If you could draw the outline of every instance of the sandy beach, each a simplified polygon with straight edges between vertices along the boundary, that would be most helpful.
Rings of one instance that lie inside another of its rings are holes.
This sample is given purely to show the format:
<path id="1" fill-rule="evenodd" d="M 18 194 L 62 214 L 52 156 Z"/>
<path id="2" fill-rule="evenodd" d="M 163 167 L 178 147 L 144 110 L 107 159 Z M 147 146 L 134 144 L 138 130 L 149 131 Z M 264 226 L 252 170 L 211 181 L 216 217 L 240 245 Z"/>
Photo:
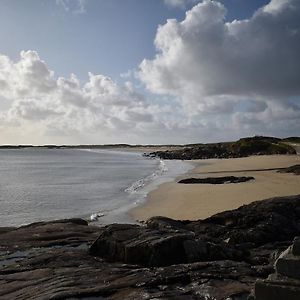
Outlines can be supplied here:
<path id="1" fill-rule="evenodd" d="M 236 208 L 242 205 L 250 203 L 254 201 L 279 196 L 284 196 L 300 194 L 300 177 L 293 174 L 279 173 L 275 170 L 267 170 L 271 169 L 287 167 L 300 163 L 300 155 L 271 155 L 269 156 L 254 156 L 242 158 L 230 159 L 222 159 L 194 160 L 195 168 L 186 174 L 182 175 L 173 182 L 163 184 L 149 194 L 145 203 L 135 208 L 130 212 L 133 218 L 137 220 L 145 220 L 153 216 L 165 216 L 176 219 L 186 219 L 193 220 L 206 218 L 216 213 Z M 243 183 L 214 185 L 210 184 L 179 184 L 176 182 L 180 179 L 192 177 L 211 177 L 232 176 L 253 176 L 255 180 Z"/>

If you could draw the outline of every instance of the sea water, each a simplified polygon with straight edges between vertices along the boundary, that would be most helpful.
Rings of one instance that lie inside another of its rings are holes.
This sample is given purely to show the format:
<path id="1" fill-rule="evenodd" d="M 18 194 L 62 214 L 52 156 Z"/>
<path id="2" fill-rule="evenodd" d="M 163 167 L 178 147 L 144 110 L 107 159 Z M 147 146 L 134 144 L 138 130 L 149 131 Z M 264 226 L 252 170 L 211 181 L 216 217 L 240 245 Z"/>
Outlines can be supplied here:
<path id="1" fill-rule="evenodd" d="M 179 161 L 166 161 L 143 157 L 142 153 L 106 150 L 53 149 L 29 149 L 0 150 L 0 226 L 18 226 L 34 222 L 64 218 L 81 217 L 102 224 L 117 222 L 134 222 L 128 215 L 129 210 L 143 202 L 148 192 L 164 182 L 171 181 L 176 177 L 192 168 L 191 164 Z"/>

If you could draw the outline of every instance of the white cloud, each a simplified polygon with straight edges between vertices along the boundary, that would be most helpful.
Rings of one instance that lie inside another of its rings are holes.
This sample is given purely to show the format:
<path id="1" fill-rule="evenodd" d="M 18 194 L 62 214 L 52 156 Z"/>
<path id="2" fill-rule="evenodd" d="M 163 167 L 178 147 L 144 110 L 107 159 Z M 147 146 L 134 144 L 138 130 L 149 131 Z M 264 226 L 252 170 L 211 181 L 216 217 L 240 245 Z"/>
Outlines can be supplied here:
<path id="1" fill-rule="evenodd" d="M 174 7 L 185 8 L 186 5 L 192 3 L 194 3 L 201 0 L 164 0 L 165 4 L 170 7 Z"/>
<path id="2" fill-rule="evenodd" d="M 263 11 L 265 12 L 275 14 L 273 13 L 279 12 L 281 11 L 283 7 L 290 4 L 290 0 L 273 0 L 268 4 L 263 7 Z"/>
<path id="3" fill-rule="evenodd" d="M 191 112 L 195 113 L 195 107 L 200 109 L 208 105 L 213 101 L 222 107 L 224 101 L 230 103 L 240 97 L 255 97 L 259 96 L 263 98 L 286 97 L 300 94 L 300 2 L 296 0 L 273 0 L 266 6 L 256 12 L 251 19 L 229 22 L 225 22 L 226 8 L 218 2 L 206 0 L 194 7 L 186 13 L 186 17 L 181 23 L 173 19 L 158 28 L 155 43 L 157 53 L 153 60 L 145 60 L 141 63 L 139 76 L 149 90 L 154 93 L 170 95 L 180 97 L 185 105 Z"/>
<path id="4" fill-rule="evenodd" d="M 300 2 L 295 0 L 272 0 L 269 4 L 261 8 L 249 19 L 230 22 L 225 21 L 226 7 L 215 1 L 203 1 L 187 12 L 184 21 L 170 20 L 158 28 L 155 43 L 158 52 L 152 60 L 145 60 L 141 63 L 138 76 L 152 94 L 145 95 L 129 81 L 121 84 L 102 74 L 90 74 L 87 82 L 81 82 L 73 73 L 69 78 L 56 76 L 35 51 L 22 51 L 17 62 L 4 55 L 0 55 L 0 130 L 2 143 L 103 143 L 120 142 L 143 143 L 181 143 L 204 142 L 233 139 L 248 135 L 261 134 L 283 136 L 299 134 L 300 130 L 300 56 Z M 132 71 L 122 77 L 126 80 L 136 76 Z"/>
<path id="5" fill-rule="evenodd" d="M 9 58 L 3 55 L 0 55 L 0 82 L 2 82 L 3 88 L 1 92 L 3 96 L 10 96 L 19 97 L 28 95 L 33 93 L 47 93 L 52 90 L 55 86 L 55 82 L 53 79 L 53 73 L 49 70 L 44 61 L 40 60 L 40 59 L 37 53 L 33 51 L 22 51 L 20 54 L 21 59 L 15 64 L 9 60 Z"/>
<path id="6" fill-rule="evenodd" d="M 86 6 L 87 0 L 56 0 L 56 4 L 64 9 L 66 12 L 70 12 L 76 14 L 82 14 L 86 12 Z"/>
<path id="7" fill-rule="evenodd" d="M 0 105 L 0 129 L 9 132 L 8 128 L 14 128 L 15 133 L 11 137 L 21 139 L 17 133 L 23 131 L 23 137 L 32 140 L 32 131 L 35 126 L 41 139 L 59 137 L 68 135 L 76 141 L 81 137 L 92 136 L 96 138 L 102 138 L 104 142 L 118 142 L 124 138 L 138 139 L 152 128 L 164 127 L 159 120 L 160 115 L 166 114 L 166 107 L 148 102 L 143 95 L 136 91 L 132 83 L 126 81 L 124 85 L 119 85 L 110 78 L 101 74 L 95 74 L 89 73 L 89 78 L 86 83 L 81 83 L 75 74 L 71 74 L 70 78 L 60 77 L 56 78 L 54 73 L 35 51 L 22 51 L 19 60 L 14 62 L 4 55 L 0 55 L 0 98 L 6 105 Z"/>

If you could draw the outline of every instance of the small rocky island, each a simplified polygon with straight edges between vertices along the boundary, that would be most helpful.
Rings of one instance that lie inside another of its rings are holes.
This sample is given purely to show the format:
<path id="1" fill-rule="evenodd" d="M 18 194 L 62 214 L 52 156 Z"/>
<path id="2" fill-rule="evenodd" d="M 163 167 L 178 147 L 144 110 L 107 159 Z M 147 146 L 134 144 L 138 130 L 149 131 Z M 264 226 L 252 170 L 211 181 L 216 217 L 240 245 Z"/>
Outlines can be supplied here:
<path id="1" fill-rule="evenodd" d="M 300 233 L 300 195 L 254 202 L 234 210 L 217 214 L 204 220 L 192 221 L 179 221 L 161 217 L 153 217 L 144 224 L 114 224 L 102 227 L 94 226 L 81 219 L 62 220 L 36 223 L 18 228 L 4 227 L 0 228 L 0 299 L 171 299 L 199 299 L 234 300 L 255 299 L 254 291 L 258 300 L 300 299 L 299 256 L 299 240 L 295 240 L 293 248 L 288 248 Z M 288 294 L 288 298 L 281 297 Z"/>

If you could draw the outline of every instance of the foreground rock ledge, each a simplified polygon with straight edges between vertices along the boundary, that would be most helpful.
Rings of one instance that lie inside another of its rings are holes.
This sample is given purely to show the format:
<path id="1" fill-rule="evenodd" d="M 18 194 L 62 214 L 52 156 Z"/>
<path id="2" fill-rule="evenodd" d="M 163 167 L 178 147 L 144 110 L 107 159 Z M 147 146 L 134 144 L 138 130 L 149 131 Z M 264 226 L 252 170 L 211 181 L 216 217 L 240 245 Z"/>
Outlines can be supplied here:
<path id="1" fill-rule="evenodd" d="M 290 260 L 290 254 L 277 259 L 281 253 L 292 244 L 294 237 L 300 235 L 300 195 L 296 196 L 277 198 L 256 202 L 238 209 L 221 213 L 201 221 L 177 221 L 162 217 L 153 217 L 143 226 L 123 224 L 114 224 L 102 228 L 89 225 L 83 220 L 76 219 L 37 223 L 18 228 L 0 228 L 0 299 L 170 299 L 247 299 L 253 290 L 256 279 L 260 280 L 257 286 L 270 283 L 264 281 L 270 274 L 278 272 L 286 273 L 286 261 Z M 298 255 L 299 242 L 291 249 L 293 255 Z M 273 268 L 276 260 L 276 265 L 277 271 Z"/>

